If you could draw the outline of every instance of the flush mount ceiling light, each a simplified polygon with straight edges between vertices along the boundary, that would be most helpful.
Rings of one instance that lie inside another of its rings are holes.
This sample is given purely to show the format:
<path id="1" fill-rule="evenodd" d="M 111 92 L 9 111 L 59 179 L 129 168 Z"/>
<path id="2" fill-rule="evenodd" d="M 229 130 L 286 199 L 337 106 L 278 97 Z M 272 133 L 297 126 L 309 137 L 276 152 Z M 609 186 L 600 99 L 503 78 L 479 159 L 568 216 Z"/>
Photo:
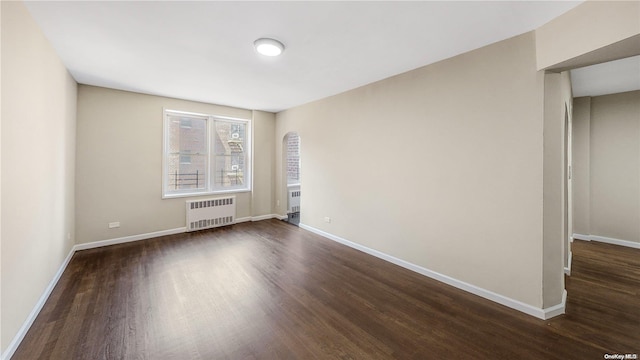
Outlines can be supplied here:
<path id="1" fill-rule="evenodd" d="M 284 45 L 280 42 L 274 39 L 268 38 L 260 38 L 254 42 L 254 46 L 257 52 L 263 55 L 268 56 L 277 56 L 281 54 L 284 49 Z"/>

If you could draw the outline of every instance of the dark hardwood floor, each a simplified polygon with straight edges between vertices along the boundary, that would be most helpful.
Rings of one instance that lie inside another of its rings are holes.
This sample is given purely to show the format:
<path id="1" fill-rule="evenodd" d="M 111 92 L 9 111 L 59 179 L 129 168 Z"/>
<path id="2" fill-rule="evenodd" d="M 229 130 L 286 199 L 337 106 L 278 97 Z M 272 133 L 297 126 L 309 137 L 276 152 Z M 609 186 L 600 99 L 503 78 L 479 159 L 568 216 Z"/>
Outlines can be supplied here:
<path id="1" fill-rule="evenodd" d="M 12 359 L 571 359 L 603 359 L 605 354 L 640 353 L 640 251 L 606 244 L 574 242 L 573 275 L 567 279 L 568 297 L 567 314 L 543 321 L 430 279 L 277 220 L 267 220 L 194 233 L 176 235 L 78 252 L 74 256 L 51 296 Z"/>

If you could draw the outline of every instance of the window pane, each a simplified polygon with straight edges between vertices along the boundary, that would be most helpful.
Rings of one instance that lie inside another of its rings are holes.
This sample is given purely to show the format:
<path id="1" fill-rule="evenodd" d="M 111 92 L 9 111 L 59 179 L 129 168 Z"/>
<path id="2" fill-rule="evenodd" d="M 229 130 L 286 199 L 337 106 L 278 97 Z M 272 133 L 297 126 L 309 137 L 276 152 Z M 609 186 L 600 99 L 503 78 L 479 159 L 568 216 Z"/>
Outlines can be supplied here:
<path id="1" fill-rule="evenodd" d="M 245 150 L 246 144 L 246 123 L 242 122 L 215 120 L 214 125 L 214 174 L 212 174 L 215 188 L 227 188 L 244 187 L 246 170 L 246 154 Z"/>
<path id="2" fill-rule="evenodd" d="M 168 123 L 166 131 L 168 130 L 166 162 L 166 191 L 171 192 L 178 192 L 186 190 L 200 191 L 207 189 L 208 179 L 206 175 L 207 169 L 207 120 L 199 117 L 180 114 L 168 114 Z"/>
<path id="3" fill-rule="evenodd" d="M 183 155 L 175 154 L 169 154 L 167 158 L 168 166 L 167 165 L 168 173 L 167 190 L 172 191 L 192 189 L 193 190 L 206 189 L 207 180 L 206 173 L 206 155 L 189 155 L 190 162 L 183 162 Z"/>
<path id="4" fill-rule="evenodd" d="M 177 153 L 190 154 L 194 153 L 199 154 L 204 154 L 207 150 L 207 142 L 206 119 L 184 116 L 169 116 L 169 136 L 168 151 L 173 154 Z"/>

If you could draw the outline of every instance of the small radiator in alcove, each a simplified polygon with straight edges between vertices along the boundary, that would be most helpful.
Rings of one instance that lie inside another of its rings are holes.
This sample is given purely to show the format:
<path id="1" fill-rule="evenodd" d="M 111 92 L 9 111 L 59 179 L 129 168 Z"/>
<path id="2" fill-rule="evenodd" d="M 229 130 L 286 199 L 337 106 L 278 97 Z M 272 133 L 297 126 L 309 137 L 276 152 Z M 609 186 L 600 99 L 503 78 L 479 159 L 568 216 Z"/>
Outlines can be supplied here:
<path id="1" fill-rule="evenodd" d="M 233 224 L 235 220 L 236 207 L 235 196 L 230 197 L 200 200 L 186 201 L 186 226 L 187 232 L 200 230 Z"/>
<path id="2" fill-rule="evenodd" d="M 295 189 L 297 190 L 290 190 L 288 191 L 288 195 L 289 213 L 293 213 L 300 212 L 300 195 L 301 193 L 299 189 Z"/>

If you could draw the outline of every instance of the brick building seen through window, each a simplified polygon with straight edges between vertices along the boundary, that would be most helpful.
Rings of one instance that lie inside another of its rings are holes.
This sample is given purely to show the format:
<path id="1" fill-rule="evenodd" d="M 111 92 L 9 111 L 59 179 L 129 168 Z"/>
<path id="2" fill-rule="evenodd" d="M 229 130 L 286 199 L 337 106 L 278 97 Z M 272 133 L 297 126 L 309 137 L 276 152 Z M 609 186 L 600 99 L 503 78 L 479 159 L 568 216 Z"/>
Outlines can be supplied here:
<path id="1" fill-rule="evenodd" d="M 287 162 L 287 185 L 296 185 L 300 183 L 300 139 L 297 133 L 289 133 L 286 140 Z"/>
<path id="2" fill-rule="evenodd" d="M 210 117 L 192 116 L 167 112 L 167 124 L 165 128 L 167 139 L 165 154 L 165 195 L 173 193 L 208 192 L 231 189 L 238 189 L 242 190 L 247 187 L 247 153 L 248 122 L 243 120 L 222 119 Z M 208 127 L 211 126 L 210 135 Z"/>

